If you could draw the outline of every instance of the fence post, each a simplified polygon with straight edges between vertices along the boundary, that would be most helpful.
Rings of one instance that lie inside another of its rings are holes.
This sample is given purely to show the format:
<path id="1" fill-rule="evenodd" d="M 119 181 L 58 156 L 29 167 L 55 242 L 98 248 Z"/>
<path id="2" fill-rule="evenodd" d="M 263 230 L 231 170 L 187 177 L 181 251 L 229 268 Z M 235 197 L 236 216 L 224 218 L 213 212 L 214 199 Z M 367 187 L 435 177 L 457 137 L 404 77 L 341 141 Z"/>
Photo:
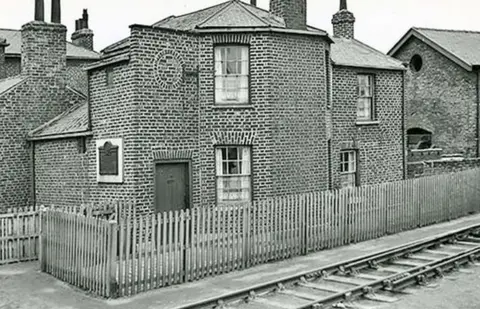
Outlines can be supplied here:
<path id="1" fill-rule="evenodd" d="M 44 218 L 43 214 L 43 210 L 39 209 L 41 210 L 37 210 L 37 211 L 39 218 L 39 233 L 38 250 L 40 266 L 41 271 L 44 272 L 46 271 L 45 263 L 44 250 L 44 237 L 43 232 L 44 234 L 43 223 L 43 218 Z"/>
<path id="2" fill-rule="evenodd" d="M 250 210 L 252 203 L 247 203 L 249 204 L 244 204 L 244 214 L 243 219 L 244 217 L 243 242 L 243 263 L 244 263 L 243 267 L 246 268 L 250 267 L 250 236 L 249 238 L 251 228 L 250 223 Z"/>
<path id="3" fill-rule="evenodd" d="M 108 237 L 107 258 L 107 277 L 106 275 L 107 283 L 106 281 L 107 287 L 107 297 L 116 298 L 117 296 L 117 286 L 118 288 L 116 275 L 117 263 L 117 236 L 118 224 L 114 221 L 109 221 L 108 224 L 108 234 L 107 232 Z"/>

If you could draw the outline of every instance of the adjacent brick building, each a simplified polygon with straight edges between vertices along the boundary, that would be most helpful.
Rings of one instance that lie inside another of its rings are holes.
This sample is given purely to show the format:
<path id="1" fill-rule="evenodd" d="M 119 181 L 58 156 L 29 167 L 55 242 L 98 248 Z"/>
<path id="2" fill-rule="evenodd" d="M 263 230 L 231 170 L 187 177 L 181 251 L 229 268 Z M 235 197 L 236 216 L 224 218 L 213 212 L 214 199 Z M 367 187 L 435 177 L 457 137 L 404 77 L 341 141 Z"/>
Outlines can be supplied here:
<path id="1" fill-rule="evenodd" d="M 333 65 L 332 98 L 330 109 L 332 128 L 329 144 L 331 154 L 332 180 L 331 187 L 336 188 L 347 186 L 371 184 L 404 179 L 405 162 L 404 119 L 403 115 L 404 93 L 404 77 L 405 67 L 397 60 L 390 57 L 355 39 L 354 33 L 355 15 L 347 10 L 346 1 L 342 1 L 340 11 L 334 15 L 332 20 L 334 37 L 331 54 Z"/>
<path id="2" fill-rule="evenodd" d="M 406 75 L 406 120 L 409 137 L 409 148 L 425 149 L 432 148 L 441 148 L 445 154 L 459 154 L 469 158 L 480 157 L 479 123 L 480 103 L 479 85 L 480 45 L 480 32 L 416 28 L 412 28 L 392 49 L 388 54 L 409 65 L 409 69 Z"/>
<path id="3" fill-rule="evenodd" d="M 306 0 L 272 0 L 270 12 L 237 0 L 232 0 L 206 9 L 177 17 L 173 16 L 151 25 L 132 25 L 130 37 L 105 48 L 101 60 L 88 67 L 89 100 L 73 105 L 58 116 L 30 132 L 29 139 L 34 146 L 35 194 L 37 204 L 97 203 L 123 199 L 134 200 L 141 209 L 161 211 L 189 207 L 209 206 L 219 203 L 242 202 L 282 195 L 325 190 L 332 184 L 339 187 L 341 171 L 340 150 L 352 150 L 358 152 L 360 177 L 352 185 L 401 179 L 404 172 L 402 139 L 403 73 L 398 62 L 356 41 L 339 37 L 331 39 L 326 32 L 306 25 Z M 356 122 L 358 95 L 355 91 L 358 70 L 374 70 L 376 86 L 375 95 L 377 122 L 358 129 Z M 342 63 L 342 57 L 356 51 L 364 55 L 353 64 Z M 398 140 L 385 144 L 387 137 L 398 136 Z M 381 66 L 371 67 L 367 64 L 380 62 Z"/>
<path id="4" fill-rule="evenodd" d="M 82 53 L 85 57 L 79 57 L 78 61 L 85 63 L 90 63 L 100 56 L 96 53 L 83 48 L 73 47 L 66 42 L 66 27 L 58 23 L 48 23 L 41 20 L 36 20 L 24 25 L 20 31 L 9 31 L 5 39 L 0 40 L 0 71 L 3 77 L 0 81 L 0 152 L 0 211 L 5 208 L 30 205 L 35 202 L 34 186 L 35 188 L 33 157 L 35 152 L 33 144 L 27 141 L 28 133 L 34 129 L 65 111 L 86 101 L 86 95 L 69 86 L 71 70 L 67 67 L 68 55 Z M 86 74 L 77 79 L 82 79 L 85 85 Z M 6 31 L 0 31 L 1 36 Z M 12 57 L 16 52 L 18 57 Z"/>

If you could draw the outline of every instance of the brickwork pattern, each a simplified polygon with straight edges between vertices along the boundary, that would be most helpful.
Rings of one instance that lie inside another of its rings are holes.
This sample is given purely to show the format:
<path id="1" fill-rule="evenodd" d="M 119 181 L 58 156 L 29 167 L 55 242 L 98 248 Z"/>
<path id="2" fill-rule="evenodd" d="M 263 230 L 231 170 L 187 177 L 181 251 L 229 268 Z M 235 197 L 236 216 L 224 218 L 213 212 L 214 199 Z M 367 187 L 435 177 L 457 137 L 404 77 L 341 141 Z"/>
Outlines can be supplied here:
<path id="1" fill-rule="evenodd" d="M 41 205 L 70 206 L 84 204 L 88 202 L 90 193 L 89 191 L 88 166 L 88 152 L 95 152 L 94 148 L 87 148 L 87 153 L 82 153 L 80 143 L 82 143 L 81 138 L 73 138 L 43 142 L 35 142 L 35 174 L 36 196 L 36 204 Z"/>
<path id="2" fill-rule="evenodd" d="M 402 180 L 404 176 L 404 157 L 405 152 L 403 144 L 402 113 L 403 95 L 403 73 L 399 71 L 367 70 L 335 66 L 333 70 L 333 95 L 332 118 L 333 125 L 332 148 L 332 176 L 333 188 L 338 188 L 340 184 L 340 150 L 352 147 L 357 148 L 359 163 L 357 167 L 360 179 L 360 184 L 363 185 Z M 378 124 L 366 125 L 356 125 L 357 111 L 357 73 L 366 73 L 375 75 L 375 102 Z"/>
<path id="3" fill-rule="evenodd" d="M 135 143 L 134 137 L 138 131 L 137 126 L 138 117 L 137 116 L 133 90 L 134 79 L 132 75 L 131 69 L 127 63 L 121 63 L 108 68 L 113 71 L 113 83 L 110 87 L 106 85 L 107 78 L 106 73 L 106 69 L 97 70 L 91 72 L 90 80 L 90 93 L 91 123 L 93 134 L 93 138 L 87 145 L 88 149 L 93 149 L 93 151 L 87 151 L 88 155 L 88 175 L 91 186 L 91 203 L 97 203 L 107 202 L 111 200 L 133 200 L 137 198 L 134 191 L 137 172 L 135 168 L 137 163 L 136 159 L 138 154 L 145 150 Z M 109 138 L 123 138 L 124 150 L 124 184 L 97 183 L 96 172 L 96 160 L 95 141 L 99 139 L 106 139 Z"/>
<path id="4" fill-rule="evenodd" d="M 32 201 L 32 183 L 31 146 L 26 140 L 28 132 L 57 116 L 71 106 L 86 99 L 72 92 L 65 93 L 65 66 L 66 51 L 65 41 L 66 27 L 59 25 L 33 22 L 24 26 L 22 34 L 24 58 L 22 60 L 23 75 L 29 78 L 0 97 L 0 106 L 3 110 L 0 114 L 0 159 L 1 180 L 0 193 L 0 208 L 11 207 L 24 207 L 30 205 Z"/>
<path id="5" fill-rule="evenodd" d="M 476 127 L 477 111 L 476 74 L 465 70 L 418 39 L 413 38 L 404 45 L 397 53 L 395 57 L 404 62 L 409 63 L 412 57 L 417 54 L 423 58 L 423 67 L 418 73 L 410 69 L 406 75 L 406 98 L 407 128 L 422 128 L 432 132 L 433 145 L 443 149 L 445 154 L 452 153 L 462 153 L 467 157 L 476 157 Z"/>
<path id="6" fill-rule="evenodd" d="M 78 46 L 80 46 L 90 50 L 94 50 L 94 44 L 93 40 L 94 34 L 92 30 L 88 29 L 80 29 L 82 30 L 75 31 L 72 35 L 71 40 L 72 38 L 72 43 Z"/>
<path id="7" fill-rule="evenodd" d="M 67 84 L 71 87 L 87 95 L 88 80 L 87 73 L 82 69 L 93 61 L 89 60 L 75 60 L 71 59 L 67 61 L 67 66 L 66 70 L 67 78 Z M 7 57 L 5 62 L 6 74 L 7 77 L 15 76 L 21 74 L 21 62 L 20 57 Z"/>
<path id="8" fill-rule="evenodd" d="M 7 57 L 5 62 L 6 76 L 9 77 L 15 76 L 20 74 L 21 72 L 21 62 L 20 57 Z"/>
<path id="9" fill-rule="evenodd" d="M 354 39 L 354 27 L 355 19 L 354 14 L 346 10 L 342 10 L 334 15 L 332 19 L 333 29 L 333 33 L 335 37 L 340 37 L 348 39 Z"/>
<path id="10" fill-rule="evenodd" d="M 307 22 L 306 21 L 307 7 L 306 0 L 270 0 L 270 12 L 275 15 L 284 19 L 287 28 L 305 30 Z"/>

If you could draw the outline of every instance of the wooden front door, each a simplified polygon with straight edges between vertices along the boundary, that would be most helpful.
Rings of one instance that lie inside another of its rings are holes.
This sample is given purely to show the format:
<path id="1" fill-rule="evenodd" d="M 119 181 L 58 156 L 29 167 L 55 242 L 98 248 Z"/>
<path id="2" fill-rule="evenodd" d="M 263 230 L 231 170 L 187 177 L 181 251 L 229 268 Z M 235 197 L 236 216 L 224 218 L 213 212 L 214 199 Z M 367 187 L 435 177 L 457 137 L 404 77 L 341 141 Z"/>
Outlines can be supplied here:
<path id="1" fill-rule="evenodd" d="M 173 211 L 178 210 L 190 208 L 189 168 L 189 164 L 185 162 L 174 163 L 160 163 L 156 164 L 155 171 L 155 206 L 157 212 Z"/>

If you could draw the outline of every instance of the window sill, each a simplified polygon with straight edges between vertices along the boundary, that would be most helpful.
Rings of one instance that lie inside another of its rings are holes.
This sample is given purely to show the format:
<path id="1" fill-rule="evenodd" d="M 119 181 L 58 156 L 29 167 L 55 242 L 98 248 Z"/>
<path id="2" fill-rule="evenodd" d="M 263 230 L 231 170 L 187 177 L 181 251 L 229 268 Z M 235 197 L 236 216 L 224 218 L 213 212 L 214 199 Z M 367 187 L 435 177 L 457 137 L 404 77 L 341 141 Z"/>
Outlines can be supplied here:
<path id="1" fill-rule="evenodd" d="M 254 109 L 254 106 L 250 104 L 215 104 L 213 107 L 213 109 Z"/>
<path id="2" fill-rule="evenodd" d="M 357 121 L 356 124 L 358 126 L 368 126 L 379 125 L 380 123 L 381 122 L 377 120 L 373 121 L 374 120 L 370 121 Z"/>

